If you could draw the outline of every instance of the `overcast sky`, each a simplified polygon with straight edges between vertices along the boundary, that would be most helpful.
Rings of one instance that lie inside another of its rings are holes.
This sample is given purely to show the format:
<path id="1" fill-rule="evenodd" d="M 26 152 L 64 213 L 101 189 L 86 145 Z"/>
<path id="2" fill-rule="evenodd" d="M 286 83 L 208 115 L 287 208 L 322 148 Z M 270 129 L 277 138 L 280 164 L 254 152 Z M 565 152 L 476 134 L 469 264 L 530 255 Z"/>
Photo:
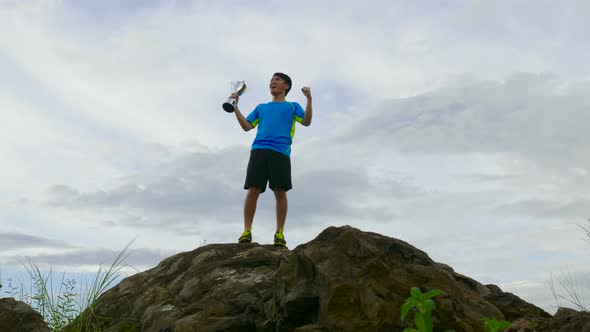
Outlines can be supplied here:
<path id="1" fill-rule="evenodd" d="M 267 85 L 274 71 L 289 73 L 294 86 L 287 99 L 305 104 L 300 87 L 310 85 L 315 111 L 311 127 L 298 126 L 292 148 L 293 190 L 289 192 L 289 209 L 285 233 L 290 248 L 313 239 L 324 227 L 348 225 L 404 240 L 458 271 L 483 283 L 493 283 L 553 313 L 555 303 L 547 285 L 551 274 L 571 272 L 587 279 L 589 246 L 577 224 L 587 224 L 590 208 L 590 45 L 586 42 L 588 1 L 312 1 L 0 0 L 0 157 L 0 262 L 6 275 L 19 270 L 25 254 L 60 271 L 88 271 L 106 262 L 134 238 L 130 263 L 140 270 L 154 266 L 164 257 L 208 243 L 236 242 L 242 230 L 243 186 L 250 147 L 256 131 L 242 132 L 233 114 L 225 113 L 220 106 L 229 93 L 229 80 L 246 80 L 248 87 L 239 104 L 246 115 L 258 104 L 271 100 Z M 261 196 L 254 224 L 254 242 L 271 243 L 275 225 L 274 198 L 269 190 Z"/>

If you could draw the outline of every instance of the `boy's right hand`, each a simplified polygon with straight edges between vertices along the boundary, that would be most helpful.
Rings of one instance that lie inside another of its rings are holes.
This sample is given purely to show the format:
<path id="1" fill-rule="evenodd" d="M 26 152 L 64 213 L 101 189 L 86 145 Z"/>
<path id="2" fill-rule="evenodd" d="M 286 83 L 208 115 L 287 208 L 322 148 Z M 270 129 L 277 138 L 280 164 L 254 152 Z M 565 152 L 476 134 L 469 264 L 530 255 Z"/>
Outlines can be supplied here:
<path id="1" fill-rule="evenodd" d="M 230 97 L 231 98 L 235 99 L 236 101 L 236 106 L 237 106 L 239 101 L 239 97 L 236 93 L 232 93 Z"/>

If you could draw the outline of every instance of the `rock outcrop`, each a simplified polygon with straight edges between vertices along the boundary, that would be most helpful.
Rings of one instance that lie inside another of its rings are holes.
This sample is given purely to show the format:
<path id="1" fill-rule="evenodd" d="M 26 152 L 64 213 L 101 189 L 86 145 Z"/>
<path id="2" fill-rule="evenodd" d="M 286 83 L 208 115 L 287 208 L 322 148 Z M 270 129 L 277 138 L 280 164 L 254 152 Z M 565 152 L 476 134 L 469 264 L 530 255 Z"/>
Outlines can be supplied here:
<path id="1" fill-rule="evenodd" d="M 493 285 L 486 286 L 455 271 L 447 265 L 435 262 L 424 252 L 400 240 L 344 226 L 328 228 L 311 241 L 291 250 L 256 244 L 211 244 L 167 258 L 154 268 L 127 278 L 101 296 L 94 312 L 97 322 L 105 332 L 125 330 L 167 332 L 210 331 L 294 331 L 301 332 L 324 331 L 401 331 L 412 323 L 409 317 L 402 322 L 400 318 L 401 307 L 413 287 L 419 287 L 423 292 L 438 288 L 445 293 L 435 298 L 434 322 L 436 331 L 452 329 L 458 332 L 484 332 L 482 317 L 516 320 L 528 315 L 550 319 L 550 315 Z"/>
<path id="2" fill-rule="evenodd" d="M 512 327 L 507 332 L 579 332 L 590 332 L 590 312 L 578 312 L 578 311 L 566 308 L 559 308 L 556 314 L 551 317 L 533 317 L 519 318 L 514 321 Z"/>
<path id="3" fill-rule="evenodd" d="M 506 320 L 511 321 L 524 317 L 530 317 L 549 318 L 552 316 L 543 310 L 519 298 L 513 294 L 504 292 L 497 286 L 493 285 L 487 285 L 487 286 L 491 293 L 483 297 L 502 312 Z"/>
<path id="4" fill-rule="evenodd" d="M 34 310 L 29 305 L 19 301 L 17 301 L 13 298 L 2 298 L 0 301 L 0 331 L 5 332 L 49 332 L 49 329 L 47 325 L 43 320 L 41 315 Z"/>

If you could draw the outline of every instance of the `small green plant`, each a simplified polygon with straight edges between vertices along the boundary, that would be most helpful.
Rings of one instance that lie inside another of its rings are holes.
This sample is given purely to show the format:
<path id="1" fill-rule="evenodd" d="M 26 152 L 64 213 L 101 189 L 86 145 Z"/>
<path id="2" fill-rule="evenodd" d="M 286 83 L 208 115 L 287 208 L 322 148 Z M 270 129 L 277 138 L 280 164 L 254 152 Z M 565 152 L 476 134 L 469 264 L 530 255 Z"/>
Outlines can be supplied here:
<path id="1" fill-rule="evenodd" d="M 588 311 L 588 308 L 585 303 L 584 296 L 584 281 L 582 277 L 574 273 L 569 272 L 555 277 L 551 274 L 549 285 L 551 291 L 558 307 L 562 307 L 563 305 L 560 300 L 564 300 L 576 309 L 582 311 Z M 556 289 L 554 279 L 557 279 L 559 285 L 564 293 L 565 291 L 566 296 L 559 294 Z"/>
<path id="2" fill-rule="evenodd" d="M 535 329 L 537 328 L 539 324 L 536 322 L 530 322 L 528 328 L 530 332 L 534 332 L 538 331 Z"/>
<path id="3" fill-rule="evenodd" d="M 100 320 L 95 315 L 94 308 L 99 301 L 99 297 L 123 274 L 122 269 L 128 266 L 123 264 L 129 255 L 128 250 L 133 241 L 130 241 L 118 255 L 108 269 L 101 264 L 91 284 L 85 283 L 80 288 L 80 293 L 76 293 L 77 283 L 74 279 L 65 279 L 65 272 L 61 278 L 59 289 L 56 293 L 53 288 L 54 272 L 50 269 L 48 274 L 43 274 L 37 264 L 33 259 L 26 257 L 27 263 L 23 264 L 31 279 L 31 295 L 24 294 L 24 288 L 21 284 L 20 290 L 21 300 L 28 304 L 40 313 L 52 332 L 66 331 L 77 332 L 99 331 L 98 325 Z M 15 286 L 12 279 L 8 279 L 8 289 L 4 292 L 14 296 L 19 293 L 19 288 Z"/>
<path id="4" fill-rule="evenodd" d="M 53 288 L 53 271 L 50 269 L 48 274 L 44 275 L 39 268 L 33 259 L 27 257 L 27 264 L 25 267 L 33 283 L 33 290 L 32 295 L 28 299 L 31 306 L 41 314 L 51 331 L 59 331 L 72 322 L 78 312 L 75 307 L 75 297 L 78 295 L 74 292 L 76 285 L 75 280 L 71 279 L 65 280 L 65 272 L 62 276 L 59 290 L 56 297 Z"/>
<path id="5" fill-rule="evenodd" d="M 17 298 L 17 295 L 22 294 L 22 286 L 19 290 L 19 288 L 15 283 L 17 282 L 13 279 L 8 277 L 6 287 L 8 288 L 3 292 L 7 295 L 14 298 Z"/>
<path id="6" fill-rule="evenodd" d="M 100 320 L 97 316 L 94 309 L 99 302 L 99 297 L 123 274 L 122 269 L 129 266 L 123 263 L 131 253 L 127 252 L 133 240 L 125 246 L 125 247 L 117 256 L 111 265 L 108 269 L 101 264 L 95 277 L 89 288 L 85 289 L 79 303 L 79 310 L 80 314 L 70 326 L 70 330 L 78 332 L 87 331 L 95 331 L 99 330 Z"/>
<path id="7" fill-rule="evenodd" d="M 433 332 L 433 327 L 432 310 L 435 310 L 435 304 L 432 298 L 443 293 L 441 290 L 433 290 L 423 294 L 420 289 L 414 286 L 411 290 L 411 296 L 406 301 L 402 307 L 401 312 L 401 320 L 403 321 L 408 313 L 413 309 L 415 310 L 414 315 L 414 323 L 417 329 L 411 328 L 407 328 L 402 332 Z"/>
<path id="8" fill-rule="evenodd" d="M 589 311 L 590 307 L 586 305 L 584 298 L 584 293 L 585 287 L 583 278 L 577 274 L 568 272 L 569 273 L 564 273 L 560 276 L 554 276 L 552 273 L 548 282 L 550 290 L 554 298 L 557 307 L 563 307 L 567 305 L 577 310 L 586 312 Z M 590 242 L 590 229 L 578 224 L 578 226 L 587 234 L 585 234 Z M 556 278 L 561 289 L 560 293 L 556 288 L 555 283 Z M 563 305 L 562 300 L 568 303 Z M 590 217 L 586 220 L 590 222 Z M 564 293 L 567 295 L 562 295 Z"/>
<path id="9" fill-rule="evenodd" d="M 484 322 L 484 327 L 486 332 L 498 332 L 508 328 L 512 326 L 512 323 L 509 322 L 504 320 L 499 321 L 494 317 L 490 319 L 485 317 L 483 319 L 485 323 Z"/>
<path id="10" fill-rule="evenodd" d="M 117 332 L 137 332 L 137 327 L 135 324 L 131 323 L 125 323 L 118 327 L 118 329 Z"/>

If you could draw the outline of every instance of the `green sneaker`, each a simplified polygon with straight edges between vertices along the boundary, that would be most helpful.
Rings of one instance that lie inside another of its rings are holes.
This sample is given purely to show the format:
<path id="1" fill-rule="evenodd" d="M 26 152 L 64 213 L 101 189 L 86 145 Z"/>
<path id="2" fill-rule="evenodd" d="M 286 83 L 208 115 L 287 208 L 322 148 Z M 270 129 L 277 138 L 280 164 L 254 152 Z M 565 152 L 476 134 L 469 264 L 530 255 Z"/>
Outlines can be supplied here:
<path id="1" fill-rule="evenodd" d="M 286 241 L 282 232 L 276 232 L 274 236 L 274 246 L 281 247 L 285 247 L 286 245 Z"/>
<path id="2" fill-rule="evenodd" d="M 252 239 L 251 228 L 242 233 L 239 239 L 239 243 L 251 243 L 252 241 Z"/>

